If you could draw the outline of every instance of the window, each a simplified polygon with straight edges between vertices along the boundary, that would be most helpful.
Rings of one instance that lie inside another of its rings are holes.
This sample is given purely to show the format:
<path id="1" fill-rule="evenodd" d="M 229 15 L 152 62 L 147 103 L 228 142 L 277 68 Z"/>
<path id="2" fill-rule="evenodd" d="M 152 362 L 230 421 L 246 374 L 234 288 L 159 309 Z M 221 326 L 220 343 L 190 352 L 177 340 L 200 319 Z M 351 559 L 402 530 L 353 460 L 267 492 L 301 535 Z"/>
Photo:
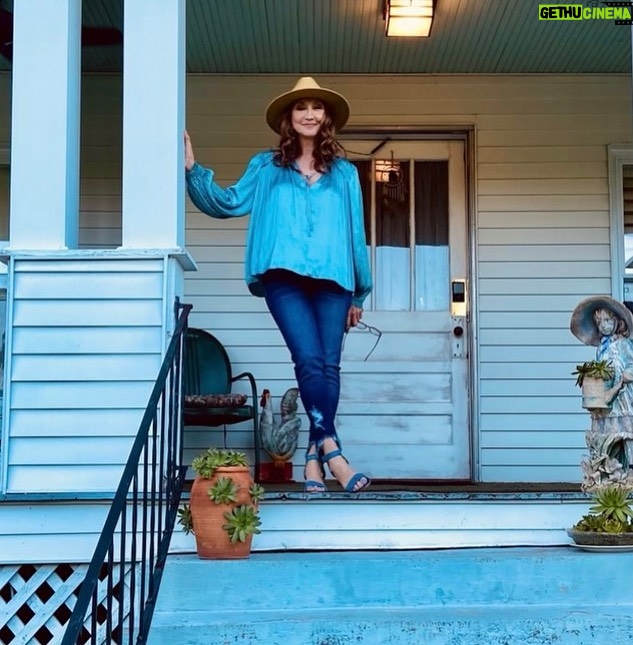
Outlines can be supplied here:
<path id="1" fill-rule="evenodd" d="M 633 303 L 633 147 L 614 145 L 609 147 L 609 172 L 610 194 L 611 232 L 612 295 L 617 299 Z"/>
<path id="2" fill-rule="evenodd" d="M 357 161 L 364 203 L 366 236 L 370 249 L 375 283 L 372 308 L 381 311 L 441 311 L 449 309 L 449 218 L 448 187 L 449 161 L 401 159 L 391 161 L 389 167 L 378 166 L 381 162 Z"/>

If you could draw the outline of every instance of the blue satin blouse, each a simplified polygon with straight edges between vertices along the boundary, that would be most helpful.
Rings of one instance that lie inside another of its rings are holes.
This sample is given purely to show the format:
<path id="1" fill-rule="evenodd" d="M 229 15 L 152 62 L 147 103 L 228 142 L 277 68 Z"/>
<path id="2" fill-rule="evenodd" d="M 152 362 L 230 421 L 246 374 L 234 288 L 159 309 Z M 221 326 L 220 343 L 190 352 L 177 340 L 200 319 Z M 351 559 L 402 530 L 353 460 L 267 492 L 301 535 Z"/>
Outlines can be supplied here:
<path id="1" fill-rule="evenodd" d="M 285 269 L 308 277 L 332 280 L 353 294 L 352 303 L 360 308 L 371 290 L 372 282 L 365 235 L 361 189 L 356 167 L 346 159 L 337 158 L 328 172 L 323 174 L 315 183 L 309 184 L 296 168 L 283 168 L 273 163 L 273 151 L 265 151 L 252 156 L 242 177 L 233 185 L 225 189 L 214 183 L 214 172 L 196 163 L 186 174 L 188 193 L 195 206 L 205 214 L 218 218 L 227 218 L 251 214 L 246 241 L 245 278 L 250 292 L 258 297 L 264 295 L 260 278 L 268 269 Z"/>

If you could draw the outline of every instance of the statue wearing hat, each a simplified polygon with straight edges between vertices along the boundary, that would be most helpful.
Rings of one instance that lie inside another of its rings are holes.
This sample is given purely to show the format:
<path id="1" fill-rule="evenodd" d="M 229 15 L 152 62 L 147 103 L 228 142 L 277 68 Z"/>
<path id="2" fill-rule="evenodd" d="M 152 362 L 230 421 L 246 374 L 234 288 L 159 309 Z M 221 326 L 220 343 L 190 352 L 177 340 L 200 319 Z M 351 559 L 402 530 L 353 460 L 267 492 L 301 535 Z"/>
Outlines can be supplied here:
<path id="1" fill-rule="evenodd" d="M 633 485 L 633 341 L 630 336 L 633 331 L 633 316 L 625 305 L 608 296 L 592 296 L 581 301 L 573 311 L 570 326 L 572 333 L 585 344 L 596 346 L 596 361 L 604 361 L 608 366 L 610 374 L 605 383 L 604 403 L 595 407 L 586 405 L 591 416 L 591 427 L 585 435 L 590 456 L 581 463 L 584 475 L 583 488 L 590 491 L 603 484 L 614 483 Z"/>

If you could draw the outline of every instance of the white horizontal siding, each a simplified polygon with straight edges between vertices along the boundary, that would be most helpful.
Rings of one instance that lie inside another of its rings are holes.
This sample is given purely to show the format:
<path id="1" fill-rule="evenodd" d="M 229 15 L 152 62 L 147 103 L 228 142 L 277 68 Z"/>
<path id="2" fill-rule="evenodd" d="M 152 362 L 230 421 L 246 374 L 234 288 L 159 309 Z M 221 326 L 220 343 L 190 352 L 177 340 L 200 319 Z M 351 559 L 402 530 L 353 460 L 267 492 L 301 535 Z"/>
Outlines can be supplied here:
<path id="1" fill-rule="evenodd" d="M 5 382 L 7 420 L 3 448 L 6 478 L 5 489 L 8 493 L 114 491 L 160 367 L 165 344 L 164 300 L 165 296 L 164 259 L 100 259 L 78 256 L 71 259 L 14 259 L 10 279 L 9 299 L 10 332 L 7 338 L 9 377 Z"/>
<path id="2" fill-rule="evenodd" d="M 86 434 L 86 427 L 91 429 L 90 435 L 94 437 L 129 437 L 132 429 L 138 422 L 138 408 L 128 409 L 116 407 L 107 409 L 103 408 L 87 409 L 35 409 L 13 410 L 11 420 L 11 438 L 72 437 L 84 438 Z"/>
<path id="3" fill-rule="evenodd" d="M 4 504 L 0 506 L 0 560 L 3 564 L 12 563 L 20 564 L 27 563 L 66 562 L 81 563 L 90 561 L 109 508 L 109 502 L 89 502 L 79 505 L 66 502 L 57 503 L 38 503 Z"/>
<path id="4" fill-rule="evenodd" d="M 575 365 L 593 355 L 593 350 L 581 345 L 569 332 L 570 311 L 588 294 L 611 292 L 611 281 L 608 182 L 606 154 L 608 143 L 630 140 L 630 104 L 624 79 L 611 78 L 598 85 L 580 80 L 561 84 L 560 92 L 546 110 L 536 111 L 528 104 L 514 116 L 505 114 L 479 119 L 477 181 L 478 290 L 481 295 L 478 301 L 480 398 L 480 466 L 482 479 L 520 481 L 580 480 L 579 462 L 584 450 L 584 430 L 589 426 L 589 417 L 580 407 L 580 396 L 571 373 Z"/>

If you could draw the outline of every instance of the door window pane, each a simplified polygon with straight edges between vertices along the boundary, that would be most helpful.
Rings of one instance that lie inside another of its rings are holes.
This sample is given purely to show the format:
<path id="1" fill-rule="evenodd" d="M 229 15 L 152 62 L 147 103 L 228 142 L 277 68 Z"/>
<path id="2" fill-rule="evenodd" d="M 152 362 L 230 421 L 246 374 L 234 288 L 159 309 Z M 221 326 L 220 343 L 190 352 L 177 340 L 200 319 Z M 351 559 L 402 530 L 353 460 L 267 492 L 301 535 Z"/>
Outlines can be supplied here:
<path id="1" fill-rule="evenodd" d="M 415 194 L 414 210 L 415 220 L 415 282 L 414 309 L 422 311 L 441 311 L 449 309 L 449 254 L 448 161 L 416 161 L 414 178 Z"/>
<path id="2" fill-rule="evenodd" d="M 366 237 L 372 262 L 374 279 L 373 308 L 379 311 L 442 311 L 450 309 L 449 292 L 450 263 L 449 258 L 448 161 L 417 161 L 392 159 L 388 162 L 356 161 L 363 195 Z M 413 188 L 410 182 L 413 168 Z"/>
<path id="3" fill-rule="evenodd" d="M 375 183 L 376 208 L 375 309 L 386 311 L 410 311 L 411 268 L 410 165 L 409 161 L 393 161 L 389 170 L 377 173 L 381 179 Z"/>

